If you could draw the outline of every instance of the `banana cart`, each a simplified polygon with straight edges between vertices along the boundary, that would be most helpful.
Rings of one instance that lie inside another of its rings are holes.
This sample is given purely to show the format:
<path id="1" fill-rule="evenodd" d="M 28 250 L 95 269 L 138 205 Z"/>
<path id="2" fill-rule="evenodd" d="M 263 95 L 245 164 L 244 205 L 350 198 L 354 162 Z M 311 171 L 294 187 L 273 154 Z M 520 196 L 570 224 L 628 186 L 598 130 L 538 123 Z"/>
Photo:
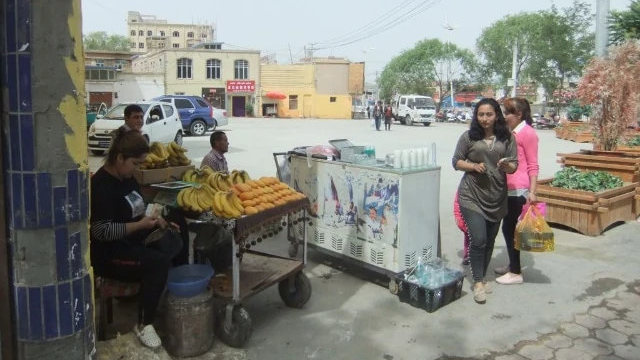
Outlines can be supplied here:
<path id="1" fill-rule="evenodd" d="M 223 227 L 232 234 L 232 267 L 224 276 L 216 276 L 212 281 L 214 296 L 225 304 L 219 310 L 215 319 L 215 331 L 217 336 L 228 345 L 241 348 L 251 335 L 252 324 L 250 315 L 242 305 L 243 301 L 274 284 L 278 284 L 279 294 L 286 305 L 295 308 L 302 308 L 311 297 L 311 283 L 302 270 L 306 263 L 306 243 L 301 241 L 303 254 L 301 259 L 284 257 L 257 251 L 251 248 L 264 241 L 271 241 L 281 231 L 293 224 L 306 221 L 309 201 L 305 198 L 252 215 L 242 217 L 238 219 L 220 219 L 209 213 L 202 214 L 195 219 L 188 219 L 189 227 L 197 232 L 199 227 L 214 224 Z"/>

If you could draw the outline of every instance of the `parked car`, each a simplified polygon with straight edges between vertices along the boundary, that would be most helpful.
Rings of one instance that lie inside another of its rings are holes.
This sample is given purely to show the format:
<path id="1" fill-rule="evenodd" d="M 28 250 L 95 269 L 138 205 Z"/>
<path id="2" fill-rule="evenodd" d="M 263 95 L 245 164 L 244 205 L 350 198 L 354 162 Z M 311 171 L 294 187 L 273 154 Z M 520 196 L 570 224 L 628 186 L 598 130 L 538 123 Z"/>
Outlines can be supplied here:
<path id="1" fill-rule="evenodd" d="M 204 135 L 209 130 L 215 130 L 217 126 L 227 125 L 228 121 L 226 111 L 221 109 L 217 109 L 211 105 L 203 98 L 199 96 L 175 95 L 164 95 L 153 99 L 154 100 L 170 103 L 174 104 L 178 110 L 183 130 L 191 135 L 200 136 Z"/>
<path id="2" fill-rule="evenodd" d="M 142 133 L 149 142 L 157 141 L 163 143 L 167 143 L 174 141 L 181 145 L 183 134 L 182 126 L 178 115 L 178 111 L 173 104 L 164 103 L 156 101 L 142 101 L 134 103 L 141 107 L 144 112 Z M 102 155 L 109 149 L 112 138 L 112 132 L 124 124 L 124 108 L 133 103 L 122 103 L 113 107 L 103 116 L 99 115 L 89 129 L 88 134 L 88 147 L 91 152 L 96 155 Z"/>

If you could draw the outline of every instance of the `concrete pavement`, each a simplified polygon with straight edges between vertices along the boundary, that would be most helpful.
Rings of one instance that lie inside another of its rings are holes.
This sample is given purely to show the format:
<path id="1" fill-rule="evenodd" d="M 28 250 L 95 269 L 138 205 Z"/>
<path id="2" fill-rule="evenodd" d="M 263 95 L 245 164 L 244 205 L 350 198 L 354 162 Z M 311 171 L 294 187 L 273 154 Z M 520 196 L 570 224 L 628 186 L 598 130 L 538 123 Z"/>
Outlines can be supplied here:
<path id="1" fill-rule="evenodd" d="M 424 359 L 451 358 L 474 359 L 551 359 L 640 358 L 640 331 L 638 283 L 640 279 L 640 261 L 637 255 L 640 222 L 629 222 L 612 228 L 599 237 L 587 237 L 571 231 L 555 229 L 557 251 L 547 254 L 522 253 L 525 283 L 521 285 L 503 286 L 493 283 L 493 292 L 484 306 L 473 302 L 467 281 L 460 299 L 430 314 L 402 303 L 383 287 L 327 265 L 316 258 L 308 264 L 306 271 L 312 281 L 313 295 L 303 310 L 286 308 L 273 287 L 249 299 L 244 305 L 252 316 L 254 332 L 244 349 L 231 349 L 216 341 L 211 352 L 197 359 Z M 231 168 L 247 169 L 252 176 L 273 175 L 275 171 L 272 153 L 303 145 L 326 144 L 329 139 L 348 138 L 357 144 L 374 144 L 379 159 L 395 149 L 423 147 L 435 141 L 441 167 L 440 210 L 442 233 L 442 255 L 454 267 L 461 261 L 462 236 L 452 218 L 452 202 L 461 174 L 452 169 L 450 161 L 457 140 L 466 125 L 435 123 L 431 127 L 394 125 L 391 132 L 374 131 L 365 120 L 235 119 L 226 127 L 232 148 L 227 157 Z M 572 152 L 589 146 L 556 139 L 552 131 L 539 131 L 541 178 L 552 176 L 560 168 L 556 161 L 556 152 Z M 191 158 L 200 159 L 209 150 L 208 137 L 184 138 Z M 490 268 L 506 264 L 507 257 L 503 239 L 499 234 Z M 113 341 L 97 346 L 102 359 L 114 345 Z M 91 157 L 90 164 L 94 172 L 99 165 L 99 158 Z M 271 248 L 281 244 L 265 244 Z M 134 337 L 131 346 L 137 345 Z"/>

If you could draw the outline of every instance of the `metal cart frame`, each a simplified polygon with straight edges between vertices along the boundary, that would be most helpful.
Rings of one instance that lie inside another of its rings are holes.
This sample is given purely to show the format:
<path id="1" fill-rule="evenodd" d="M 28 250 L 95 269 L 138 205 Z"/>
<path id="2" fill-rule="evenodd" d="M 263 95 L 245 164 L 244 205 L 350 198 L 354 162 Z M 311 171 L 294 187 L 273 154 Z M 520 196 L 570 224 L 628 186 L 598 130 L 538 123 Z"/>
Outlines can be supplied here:
<path id="1" fill-rule="evenodd" d="M 286 228 L 291 222 L 292 213 L 301 214 L 300 218 L 305 221 L 307 215 L 308 199 L 291 202 L 276 208 L 266 210 L 258 214 L 230 220 L 220 219 L 209 213 L 203 214 L 198 220 L 190 220 L 190 225 L 197 232 L 197 225 L 215 224 L 223 227 L 232 233 L 232 263 L 230 271 L 231 283 L 227 279 L 215 277 L 212 281 L 214 296 L 225 304 L 224 310 L 217 312 L 215 328 L 216 335 L 228 345 L 241 348 L 251 335 L 252 325 L 250 314 L 241 306 L 244 300 L 277 283 L 279 284 L 279 294 L 288 307 L 302 308 L 311 296 L 311 283 L 302 270 L 307 262 L 306 241 L 302 241 L 303 249 L 302 259 L 293 259 L 248 249 L 256 244 L 256 240 L 249 241 L 249 235 L 255 235 L 255 230 L 263 230 L 266 234 L 258 235 L 259 239 L 273 236 L 273 230 L 264 230 L 265 228 L 281 222 L 286 216 Z"/>

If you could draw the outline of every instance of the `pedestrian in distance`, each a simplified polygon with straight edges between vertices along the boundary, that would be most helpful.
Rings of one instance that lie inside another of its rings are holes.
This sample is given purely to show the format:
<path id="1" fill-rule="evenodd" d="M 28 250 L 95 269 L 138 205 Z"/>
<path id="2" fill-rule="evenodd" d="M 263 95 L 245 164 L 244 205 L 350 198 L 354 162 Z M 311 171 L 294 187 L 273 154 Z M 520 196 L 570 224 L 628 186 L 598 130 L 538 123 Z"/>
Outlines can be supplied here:
<path id="1" fill-rule="evenodd" d="M 367 113 L 367 118 L 370 119 L 371 117 L 371 110 L 370 105 L 367 105 L 366 111 Z"/>
<path id="2" fill-rule="evenodd" d="M 502 275 L 495 280 L 501 284 L 519 284 L 523 282 L 520 260 L 520 252 L 514 248 L 514 242 L 515 230 L 518 219 L 522 212 L 523 206 L 527 203 L 531 205 L 537 201 L 535 194 L 539 170 L 538 157 L 538 137 L 532 126 L 533 122 L 529 103 L 526 99 L 517 97 L 504 100 L 504 112 L 506 123 L 516 140 L 519 165 L 515 173 L 507 175 L 508 201 L 508 212 L 502 223 L 502 231 L 506 244 L 510 265 L 494 269 L 497 274 Z"/>
<path id="3" fill-rule="evenodd" d="M 484 98 L 475 107 L 470 128 L 460 136 L 452 160 L 453 169 L 464 171 L 458 190 L 458 200 L 462 216 L 466 225 L 470 239 L 470 258 L 473 287 L 473 298 L 478 304 L 486 303 L 486 273 L 492 255 L 495 239 L 500 227 L 500 222 L 507 214 L 507 185 L 506 174 L 515 172 L 518 166 L 517 147 L 515 139 L 509 130 L 499 104 L 494 98 Z"/>
<path id="4" fill-rule="evenodd" d="M 386 130 L 390 131 L 391 129 L 392 118 L 393 118 L 392 112 L 392 108 L 390 104 L 389 104 L 385 107 L 384 114 L 384 118 L 385 130 Z"/>
<path id="5" fill-rule="evenodd" d="M 374 118 L 375 122 L 375 127 L 377 131 L 380 131 L 381 119 L 383 115 L 383 110 L 382 101 L 378 101 L 378 103 L 374 106 L 373 113 Z"/>

